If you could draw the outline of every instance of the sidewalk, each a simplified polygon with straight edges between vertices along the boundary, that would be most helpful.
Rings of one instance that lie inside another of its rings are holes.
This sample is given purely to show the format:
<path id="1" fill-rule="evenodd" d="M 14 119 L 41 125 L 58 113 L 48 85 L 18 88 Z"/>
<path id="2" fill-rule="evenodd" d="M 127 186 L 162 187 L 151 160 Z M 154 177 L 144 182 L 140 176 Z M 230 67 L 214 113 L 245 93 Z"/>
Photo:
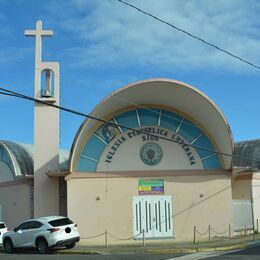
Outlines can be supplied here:
<path id="1" fill-rule="evenodd" d="M 230 238 L 219 238 L 221 237 L 214 238 L 210 241 L 199 242 L 195 244 L 191 242 L 179 242 L 172 240 L 163 240 L 159 241 L 147 240 L 145 241 L 145 245 L 144 247 L 142 241 L 136 241 L 136 243 L 126 244 L 116 244 L 108 245 L 108 247 L 102 246 L 91 246 L 86 243 L 88 242 L 79 242 L 74 249 L 66 250 L 64 249 L 58 250 L 58 253 L 63 254 L 109 254 L 132 253 L 173 253 L 193 253 L 198 252 L 219 251 L 223 251 L 239 249 L 260 245 L 260 234 L 255 234 L 255 241 L 252 234 L 245 236 L 237 237 L 229 239 Z"/>

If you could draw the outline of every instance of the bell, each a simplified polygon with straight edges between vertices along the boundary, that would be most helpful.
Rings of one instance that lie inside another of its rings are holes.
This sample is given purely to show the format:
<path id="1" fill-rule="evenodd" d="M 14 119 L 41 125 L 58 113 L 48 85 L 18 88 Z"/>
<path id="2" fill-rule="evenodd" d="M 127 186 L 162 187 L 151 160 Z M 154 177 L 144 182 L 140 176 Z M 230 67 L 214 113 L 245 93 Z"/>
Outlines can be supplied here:
<path id="1" fill-rule="evenodd" d="M 49 89 L 45 89 L 44 91 L 43 89 L 42 97 L 47 98 L 48 98 L 52 97 L 51 92 Z"/>

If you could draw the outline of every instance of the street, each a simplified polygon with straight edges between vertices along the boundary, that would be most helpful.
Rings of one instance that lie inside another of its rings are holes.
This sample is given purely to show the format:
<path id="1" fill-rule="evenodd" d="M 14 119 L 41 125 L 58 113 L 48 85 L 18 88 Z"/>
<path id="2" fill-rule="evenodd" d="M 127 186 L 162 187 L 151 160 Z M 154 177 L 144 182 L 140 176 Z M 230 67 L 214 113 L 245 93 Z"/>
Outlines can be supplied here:
<path id="1" fill-rule="evenodd" d="M 225 260 L 236 259 L 248 259 L 253 260 L 260 259 L 260 247 L 258 246 L 254 247 L 253 247 L 246 249 L 233 251 L 223 255 L 214 257 L 207 258 L 203 258 L 206 259 L 214 260 L 217 259 Z"/>
<path id="2" fill-rule="evenodd" d="M 148 253 L 136 253 L 132 252 L 126 253 L 98 254 L 84 254 L 80 255 L 76 254 L 56 254 L 40 255 L 35 252 L 29 251 L 25 251 L 23 252 L 19 252 L 12 254 L 10 254 L 0 253 L 0 259 L 3 260 L 40 260 L 44 259 L 53 260 L 68 260 L 73 259 L 78 260 L 82 259 L 97 260 L 105 259 L 106 260 L 121 260 L 119 259 L 126 260 L 132 260 L 136 259 L 145 260 L 159 260 L 166 259 L 178 256 L 182 256 L 179 254 L 160 254 L 156 253 L 152 254 Z"/>
<path id="3" fill-rule="evenodd" d="M 260 247 L 258 246 L 254 246 L 254 247 L 243 249 L 229 251 L 201 252 L 189 254 L 182 256 L 176 256 L 171 258 L 167 258 L 167 260 L 197 260 L 201 259 L 216 260 L 230 260 L 234 259 L 243 260 L 249 259 L 249 258 L 253 260 L 260 259 Z M 162 258 L 160 259 L 164 259 L 166 258 Z"/>
<path id="4" fill-rule="evenodd" d="M 185 254 L 159 253 L 140 253 L 130 252 L 102 254 L 81 254 L 83 255 L 75 254 L 59 254 L 55 252 L 51 254 L 44 255 L 40 255 L 35 251 L 27 250 L 23 251 L 19 251 L 15 253 L 11 254 L 0 253 L 0 260 L 40 260 L 44 259 L 53 260 L 67 260 L 72 259 L 78 260 L 82 259 L 97 260 L 103 259 L 108 260 L 132 260 L 136 259 L 145 260 L 170 260 L 174 259 L 179 260 L 196 260 L 200 259 L 217 260 L 219 259 L 224 260 L 238 259 L 239 260 L 245 260 L 249 258 L 255 260 L 260 258 L 260 247 L 256 246 L 247 249 L 222 252 L 202 252 L 184 255 Z"/>

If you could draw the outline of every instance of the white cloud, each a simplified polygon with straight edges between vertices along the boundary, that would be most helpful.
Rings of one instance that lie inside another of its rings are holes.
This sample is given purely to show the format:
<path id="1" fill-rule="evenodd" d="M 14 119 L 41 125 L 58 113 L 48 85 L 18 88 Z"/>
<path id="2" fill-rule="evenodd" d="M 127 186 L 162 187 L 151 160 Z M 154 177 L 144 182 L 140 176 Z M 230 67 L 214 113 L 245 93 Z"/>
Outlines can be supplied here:
<path id="1" fill-rule="evenodd" d="M 51 9 L 59 13 L 59 24 L 63 29 L 81 40 L 79 45 L 66 50 L 71 59 L 74 66 L 105 66 L 109 64 L 124 66 L 146 66 L 150 64 L 157 67 L 171 70 L 176 69 L 220 68 L 224 66 L 228 69 L 239 70 L 247 68 L 238 61 L 171 28 L 122 4 L 115 0 L 92 1 L 80 0 L 72 0 L 66 3 L 66 7 L 59 3 L 52 2 Z M 160 1 L 154 0 L 132 1 L 127 1 L 149 12 L 222 48 L 260 65 L 260 58 L 258 54 L 260 50 L 259 26 L 258 25 L 260 6 L 257 1 L 230 0 L 208 1 L 204 0 L 196 1 L 178 1 L 168 0 Z"/>

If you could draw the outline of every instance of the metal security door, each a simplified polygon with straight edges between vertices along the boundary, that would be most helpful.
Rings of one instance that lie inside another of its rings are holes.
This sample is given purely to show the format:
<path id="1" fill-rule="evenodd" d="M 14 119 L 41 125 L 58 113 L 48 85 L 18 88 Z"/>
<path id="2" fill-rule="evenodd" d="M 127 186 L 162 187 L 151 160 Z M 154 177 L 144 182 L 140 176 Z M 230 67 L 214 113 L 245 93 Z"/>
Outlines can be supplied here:
<path id="1" fill-rule="evenodd" d="M 142 234 L 144 229 L 145 233 L 145 238 L 153 238 L 172 237 L 173 235 L 172 205 L 172 196 L 133 196 L 133 233 L 136 238 L 142 238 L 143 234 Z"/>

